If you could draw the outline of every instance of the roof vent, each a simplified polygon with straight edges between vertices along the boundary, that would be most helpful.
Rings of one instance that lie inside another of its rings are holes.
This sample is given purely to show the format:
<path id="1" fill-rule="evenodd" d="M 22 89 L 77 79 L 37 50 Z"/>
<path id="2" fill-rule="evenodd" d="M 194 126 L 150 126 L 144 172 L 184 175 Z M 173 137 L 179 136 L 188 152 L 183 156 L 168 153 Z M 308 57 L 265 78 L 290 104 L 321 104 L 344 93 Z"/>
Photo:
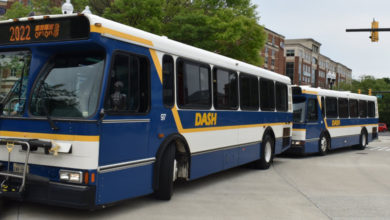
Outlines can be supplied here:
<path id="1" fill-rule="evenodd" d="M 84 10 L 81 12 L 84 14 L 92 14 L 91 10 L 90 10 L 89 6 L 86 6 Z"/>

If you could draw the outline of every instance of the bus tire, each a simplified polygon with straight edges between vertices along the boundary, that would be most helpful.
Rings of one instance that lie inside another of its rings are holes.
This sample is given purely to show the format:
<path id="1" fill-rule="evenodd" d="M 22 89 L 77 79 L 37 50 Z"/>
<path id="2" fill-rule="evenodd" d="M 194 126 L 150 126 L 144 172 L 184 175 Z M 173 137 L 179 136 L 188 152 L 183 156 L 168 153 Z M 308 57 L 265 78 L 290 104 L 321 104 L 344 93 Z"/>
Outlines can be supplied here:
<path id="1" fill-rule="evenodd" d="M 174 165 L 175 161 L 175 154 L 176 148 L 174 144 L 175 143 L 171 143 L 165 150 L 161 158 L 161 163 L 158 175 L 159 179 L 158 185 L 158 189 L 155 192 L 155 197 L 160 200 L 170 200 L 172 196 L 173 192 L 174 173 L 175 169 Z"/>
<path id="2" fill-rule="evenodd" d="M 324 133 L 323 132 L 320 136 L 319 141 L 319 145 L 318 145 L 319 147 L 318 151 L 320 156 L 322 156 L 326 155 L 329 149 L 330 141 L 330 140 L 326 134 Z"/>
<path id="3" fill-rule="evenodd" d="M 268 134 L 266 134 L 261 145 L 261 155 L 260 159 L 255 162 L 255 168 L 258 169 L 268 169 L 270 166 L 273 160 L 274 154 L 274 141 L 272 137 Z"/>
<path id="4" fill-rule="evenodd" d="M 355 148 L 359 150 L 364 150 L 366 148 L 368 141 L 368 137 L 367 133 L 365 129 L 363 129 L 360 136 L 360 141 L 359 145 Z"/>

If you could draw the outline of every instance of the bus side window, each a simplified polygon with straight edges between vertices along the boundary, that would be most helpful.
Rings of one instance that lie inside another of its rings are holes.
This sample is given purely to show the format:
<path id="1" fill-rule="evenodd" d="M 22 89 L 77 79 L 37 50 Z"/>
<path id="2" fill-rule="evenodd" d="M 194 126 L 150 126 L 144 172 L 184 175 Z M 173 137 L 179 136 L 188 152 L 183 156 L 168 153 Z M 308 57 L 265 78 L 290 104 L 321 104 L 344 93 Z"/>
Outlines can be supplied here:
<path id="1" fill-rule="evenodd" d="M 238 96 L 237 73 L 233 71 L 224 70 L 219 68 L 214 68 L 213 71 L 214 100 L 214 107 L 217 109 L 238 109 Z"/>
<path id="2" fill-rule="evenodd" d="M 105 108 L 108 113 L 120 114 L 127 113 L 146 113 L 149 109 L 150 98 L 149 91 L 149 63 L 147 58 L 140 56 L 118 52 L 114 56 L 109 82 L 110 83 L 106 97 Z"/>
<path id="3" fill-rule="evenodd" d="M 367 116 L 367 101 L 361 100 L 359 100 L 359 117 L 364 118 L 368 117 Z"/>
<path id="4" fill-rule="evenodd" d="M 348 101 L 348 99 L 344 98 L 339 98 L 338 101 L 339 113 L 339 117 L 342 118 L 349 118 Z"/>
<path id="5" fill-rule="evenodd" d="M 276 107 L 277 111 L 279 111 L 286 112 L 288 109 L 288 98 L 287 85 L 280 83 L 276 82 L 275 85 L 276 89 L 275 90 L 276 96 L 275 94 L 276 102 Z"/>
<path id="6" fill-rule="evenodd" d="M 322 117 L 325 117 L 325 107 L 326 109 L 325 104 L 325 98 L 323 97 L 321 97 L 321 109 Z"/>
<path id="7" fill-rule="evenodd" d="M 326 100 L 326 116 L 329 118 L 337 118 L 338 116 L 338 115 L 337 98 L 329 97 L 327 97 Z"/>
<path id="8" fill-rule="evenodd" d="M 375 117 L 375 102 L 371 101 L 369 101 L 368 104 L 368 117 Z"/>
<path id="9" fill-rule="evenodd" d="M 261 110 L 264 111 L 274 111 L 275 107 L 275 90 L 274 81 L 262 78 L 260 80 L 260 102 Z"/>
<path id="10" fill-rule="evenodd" d="M 258 111 L 259 109 L 259 99 L 258 94 L 259 96 L 258 85 L 258 80 L 257 76 L 249 75 L 250 74 L 241 73 L 239 77 L 240 91 L 240 101 L 241 109 L 244 110 L 254 110 Z"/>
<path id="11" fill-rule="evenodd" d="M 318 116 L 317 101 L 316 99 L 310 99 L 308 100 L 307 109 L 307 121 L 310 122 L 316 122 L 318 120 Z"/>
<path id="12" fill-rule="evenodd" d="M 163 57 L 163 67 L 162 72 L 163 76 L 163 103 L 166 108 L 172 108 L 174 104 L 174 61 L 172 57 L 173 56 L 165 55 Z"/>
<path id="13" fill-rule="evenodd" d="M 349 107 L 350 117 L 353 118 L 357 118 L 359 116 L 358 113 L 358 101 L 354 99 L 349 99 Z"/>
<path id="14" fill-rule="evenodd" d="M 211 87 L 210 83 L 211 79 L 210 67 L 208 65 L 180 59 L 177 62 L 177 103 L 180 108 L 191 109 L 211 109 Z"/>

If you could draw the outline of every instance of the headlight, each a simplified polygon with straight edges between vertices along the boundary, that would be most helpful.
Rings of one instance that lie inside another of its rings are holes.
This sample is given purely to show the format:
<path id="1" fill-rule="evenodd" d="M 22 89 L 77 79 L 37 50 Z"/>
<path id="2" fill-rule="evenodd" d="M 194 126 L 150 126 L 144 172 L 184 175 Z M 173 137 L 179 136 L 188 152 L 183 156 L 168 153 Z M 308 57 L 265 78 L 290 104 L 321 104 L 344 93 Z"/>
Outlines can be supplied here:
<path id="1" fill-rule="evenodd" d="M 305 141 L 292 141 L 292 145 L 304 145 L 305 143 Z"/>
<path id="2" fill-rule="evenodd" d="M 59 173 L 60 180 L 65 182 L 78 183 L 82 183 L 83 179 L 83 173 L 80 171 L 74 171 L 64 170 L 60 170 Z"/>

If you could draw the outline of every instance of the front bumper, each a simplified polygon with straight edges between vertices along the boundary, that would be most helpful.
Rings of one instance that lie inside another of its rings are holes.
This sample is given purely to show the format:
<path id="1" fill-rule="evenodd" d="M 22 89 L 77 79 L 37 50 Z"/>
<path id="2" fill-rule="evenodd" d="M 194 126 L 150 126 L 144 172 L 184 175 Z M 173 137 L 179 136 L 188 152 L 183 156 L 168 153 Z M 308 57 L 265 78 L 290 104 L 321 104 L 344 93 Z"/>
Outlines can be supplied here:
<path id="1" fill-rule="evenodd" d="M 305 153 L 305 146 L 303 145 L 299 145 L 291 144 L 291 147 L 286 151 L 284 152 L 288 154 L 304 155 Z"/>
<path id="2" fill-rule="evenodd" d="M 45 178 L 39 177 L 32 175 L 28 175 L 27 178 L 25 191 L 21 192 L 16 191 L 12 192 L 12 186 L 19 185 L 18 180 L 11 179 L 7 181 L 6 185 L 9 190 L 0 189 L 0 197 L 7 198 L 13 200 L 28 201 L 41 203 L 50 205 L 61 206 L 80 209 L 95 209 L 95 204 L 96 186 L 87 186 L 61 183 L 49 181 Z M 4 178 L 0 176 L 0 183 L 3 182 Z"/>

